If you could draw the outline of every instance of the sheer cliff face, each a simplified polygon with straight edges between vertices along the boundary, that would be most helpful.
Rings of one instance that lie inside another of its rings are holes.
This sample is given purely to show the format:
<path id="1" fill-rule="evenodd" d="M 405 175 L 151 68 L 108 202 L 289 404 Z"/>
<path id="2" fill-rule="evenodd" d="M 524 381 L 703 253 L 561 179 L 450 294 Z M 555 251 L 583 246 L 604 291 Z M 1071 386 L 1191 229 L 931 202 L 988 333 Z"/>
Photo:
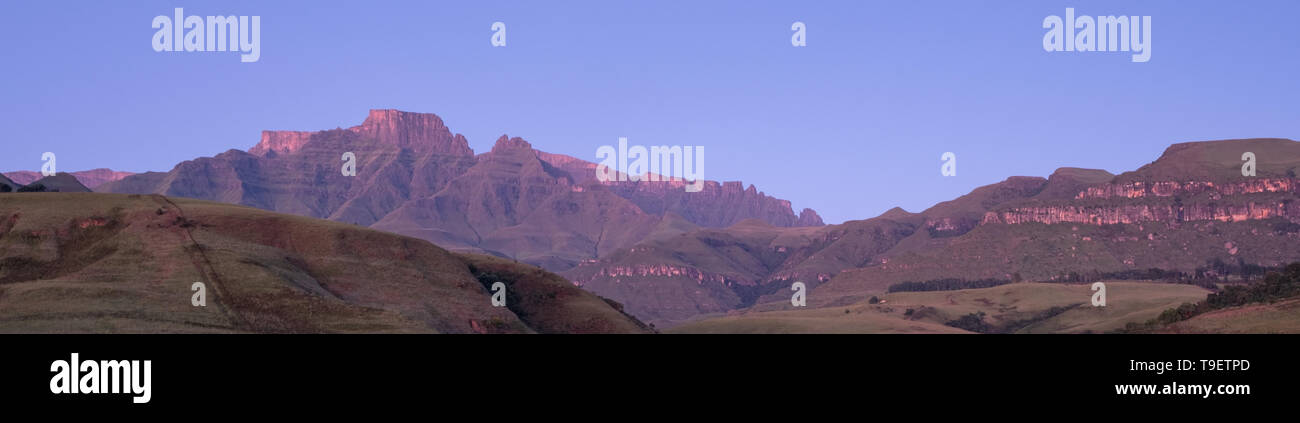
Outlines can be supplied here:
<path id="1" fill-rule="evenodd" d="M 456 156 L 472 156 L 473 152 L 464 137 L 458 134 L 452 134 L 440 117 L 433 114 L 404 112 L 396 110 L 371 110 L 363 124 L 346 129 L 362 139 L 373 142 L 378 145 L 409 149 L 417 153 L 429 153 Z M 295 153 L 299 151 L 311 141 L 311 137 L 320 132 L 300 131 L 263 131 L 261 141 L 247 152 L 261 157 L 273 152 L 281 155 Z"/>
<path id="2" fill-rule="evenodd" d="M 610 251 L 635 244 L 653 232 L 669 212 L 698 226 L 724 226 L 753 217 L 778 226 L 822 224 L 811 209 L 797 216 L 787 201 L 771 198 L 751 187 L 743 190 L 739 183 L 708 182 L 703 192 L 689 193 L 669 183 L 599 183 L 594 180 L 595 164 L 580 159 L 538 151 L 522 138 L 502 137 L 490 152 L 475 155 L 462 135 L 453 133 L 437 115 L 373 109 L 362 124 L 345 129 L 318 131 L 264 131 L 259 142 L 247 152 L 236 150 L 180 163 L 169 172 L 136 175 L 102 185 L 99 192 L 152 193 L 219 201 L 357 224 L 423 238 L 447 247 L 486 252 L 560 270 Z M 344 176 L 341 171 L 345 151 L 356 156 L 356 176 Z"/>
<path id="3" fill-rule="evenodd" d="M 1236 222 L 1277 218 L 1300 222 L 1300 207 L 1293 203 L 1297 193 L 1296 169 L 1300 166 L 1300 149 L 1294 141 L 1274 139 L 1248 139 L 1242 140 L 1175 144 L 1167 149 L 1159 159 L 1135 171 L 1122 174 L 1110 180 L 1092 179 L 1094 183 L 1070 186 L 1076 192 L 1069 197 L 1039 198 L 1013 203 L 985 213 L 980 224 L 1062 223 L 1096 225 L 1156 223 L 1172 224 L 1202 221 Z M 1243 157 L 1247 152 L 1256 159 L 1254 176 L 1242 176 Z"/>
<path id="4" fill-rule="evenodd" d="M 1151 222 L 1171 223 L 1210 220 L 1226 222 L 1278 218 L 1300 221 L 1300 208 L 1292 202 L 1296 194 L 1296 180 L 1284 178 L 1251 178 L 1233 182 L 1181 181 L 1110 183 L 1087 188 L 1075 195 L 1077 205 L 1066 202 L 1028 207 L 1014 207 L 985 214 L 982 224 L 1063 223 L 1075 223 L 1100 225 Z"/>

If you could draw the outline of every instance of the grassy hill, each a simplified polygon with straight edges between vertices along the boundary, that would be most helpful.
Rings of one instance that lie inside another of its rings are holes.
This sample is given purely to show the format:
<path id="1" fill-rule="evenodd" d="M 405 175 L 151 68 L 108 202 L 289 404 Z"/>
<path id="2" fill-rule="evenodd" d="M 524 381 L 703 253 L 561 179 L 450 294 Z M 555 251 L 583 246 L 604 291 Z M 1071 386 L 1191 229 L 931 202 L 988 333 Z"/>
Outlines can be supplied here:
<path id="1" fill-rule="evenodd" d="M 1286 139 L 1260 138 L 1253 139 L 1193 142 L 1173 144 L 1157 160 L 1134 171 L 1121 174 L 1115 179 L 1119 182 L 1137 181 L 1192 180 L 1228 181 L 1241 179 L 1242 154 L 1250 151 L 1256 155 L 1256 175 L 1260 177 L 1294 177 L 1300 166 L 1300 143 Z"/>
<path id="2" fill-rule="evenodd" d="M 500 263 L 484 256 L 454 255 L 428 242 L 342 223 L 276 213 L 242 206 L 160 196 L 81 193 L 0 193 L 0 332 L 44 333 L 273 332 L 366 332 L 519 333 L 570 331 L 648 332 L 614 306 L 569 285 L 555 283 L 558 277 L 527 265 Z M 489 292 L 470 267 L 473 262 L 477 269 L 490 268 L 507 284 L 511 299 L 543 298 L 492 308 Z M 197 281 L 206 285 L 207 307 L 191 306 L 191 285 Z"/>
<path id="3" fill-rule="evenodd" d="M 1157 331 L 1163 333 L 1286 333 L 1291 334 L 1300 333 L 1300 297 L 1275 303 L 1246 305 L 1207 313 L 1190 319 L 1172 324 Z"/>

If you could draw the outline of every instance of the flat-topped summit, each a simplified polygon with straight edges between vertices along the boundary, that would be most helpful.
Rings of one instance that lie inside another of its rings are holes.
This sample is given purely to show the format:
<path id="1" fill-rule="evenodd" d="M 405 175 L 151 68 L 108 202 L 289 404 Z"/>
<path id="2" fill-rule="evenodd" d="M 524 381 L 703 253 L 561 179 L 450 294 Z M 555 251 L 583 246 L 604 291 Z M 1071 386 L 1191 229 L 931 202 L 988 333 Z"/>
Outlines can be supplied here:
<path id="1" fill-rule="evenodd" d="M 370 137 L 390 145 L 422 151 L 429 148 L 435 153 L 451 155 L 471 156 L 474 152 L 469 147 L 466 139 L 458 134 L 452 134 L 440 117 L 435 114 L 408 112 L 391 109 L 371 110 L 362 125 L 348 129 L 363 136 Z"/>
<path id="2" fill-rule="evenodd" d="M 1242 179 L 1243 154 L 1249 152 L 1255 156 L 1258 177 L 1291 177 L 1300 167 L 1300 142 L 1278 138 L 1245 139 L 1187 142 L 1174 144 L 1168 147 L 1158 159 L 1136 170 L 1118 175 L 1117 182 L 1145 181 L 1149 182 L 1168 181 L 1212 181 L 1223 182 Z"/>
<path id="3" fill-rule="evenodd" d="M 361 125 L 351 127 L 347 130 L 360 136 L 364 139 L 375 141 L 381 144 L 411 149 L 420 152 L 428 151 L 437 154 L 461 156 L 472 156 L 473 152 L 465 138 L 459 134 L 453 134 L 437 114 L 408 112 L 392 109 L 372 109 Z M 273 150 L 276 154 L 293 154 L 311 141 L 312 137 L 325 131 L 298 131 L 268 130 L 262 132 L 261 141 L 247 152 L 259 156 L 265 156 Z"/>

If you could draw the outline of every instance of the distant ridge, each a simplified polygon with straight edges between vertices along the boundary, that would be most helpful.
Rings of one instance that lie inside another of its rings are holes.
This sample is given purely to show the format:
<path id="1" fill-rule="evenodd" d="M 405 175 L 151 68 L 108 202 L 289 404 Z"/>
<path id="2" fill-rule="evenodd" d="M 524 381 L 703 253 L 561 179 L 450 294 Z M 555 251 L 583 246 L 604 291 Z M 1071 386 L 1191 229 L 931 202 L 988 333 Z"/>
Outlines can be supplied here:
<path id="1" fill-rule="evenodd" d="M 118 180 L 134 174 L 133 172 L 115 171 L 105 168 L 101 168 L 84 171 L 70 172 L 81 184 L 92 190 L 105 183 Z M 3 174 L 15 183 L 22 185 L 30 184 L 43 177 L 40 172 L 28 171 L 14 171 Z"/>

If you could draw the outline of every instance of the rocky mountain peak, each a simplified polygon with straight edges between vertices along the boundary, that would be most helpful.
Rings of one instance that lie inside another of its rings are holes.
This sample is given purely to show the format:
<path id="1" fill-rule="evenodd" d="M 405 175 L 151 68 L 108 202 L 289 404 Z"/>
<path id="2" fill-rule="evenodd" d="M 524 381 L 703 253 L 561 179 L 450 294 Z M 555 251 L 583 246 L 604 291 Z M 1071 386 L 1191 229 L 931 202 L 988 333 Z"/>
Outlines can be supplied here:
<path id="1" fill-rule="evenodd" d="M 821 217 L 811 208 L 804 208 L 799 214 L 799 216 L 794 226 L 803 227 L 808 227 L 823 226 L 825 225 Z"/>
<path id="2" fill-rule="evenodd" d="M 290 154 L 299 150 L 308 142 L 312 133 L 304 131 L 263 130 L 259 143 L 248 151 L 252 155 L 264 156 L 271 152 L 278 154 Z"/>
<path id="3" fill-rule="evenodd" d="M 517 137 L 512 138 L 504 134 L 497 139 L 491 151 L 495 153 L 518 150 L 532 150 L 532 145 L 524 139 Z"/>
<path id="4" fill-rule="evenodd" d="M 911 217 L 916 214 L 909 212 L 902 208 L 897 206 L 890 209 L 879 216 L 880 218 L 891 219 L 903 219 Z"/>
<path id="5" fill-rule="evenodd" d="M 463 136 L 452 134 L 440 117 L 435 114 L 408 112 L 391 109 L 372 109 L 363 124 L 349 129 L 363 136 L 374 138 L 383 143 L 404 148 L 410 148 L 417 151 L 430 151 L 447 155 L 472 156 L 473 152 Z"/>
<path id="6" fill-rule="evenodd" d="M 363 123 L 347 129 L 364 138 L 369 138 L 381 144 L 411 149 L 415 151 L 457 156 L 472 156 L 473 152 L 469 147 L 466 139 L 461 134 L 452 134 L 440 117 L 431 113 L 418 113 L 389 109 L 376 109 L 371 111 Z M 296 153 L 311 141 L 312 137 L 324 131 L 299 131 L 270 130 L 263 131 L 260 142 L 248 151 L 251 154 L 264 157 L 273 152 L 277 155 Z"/>

